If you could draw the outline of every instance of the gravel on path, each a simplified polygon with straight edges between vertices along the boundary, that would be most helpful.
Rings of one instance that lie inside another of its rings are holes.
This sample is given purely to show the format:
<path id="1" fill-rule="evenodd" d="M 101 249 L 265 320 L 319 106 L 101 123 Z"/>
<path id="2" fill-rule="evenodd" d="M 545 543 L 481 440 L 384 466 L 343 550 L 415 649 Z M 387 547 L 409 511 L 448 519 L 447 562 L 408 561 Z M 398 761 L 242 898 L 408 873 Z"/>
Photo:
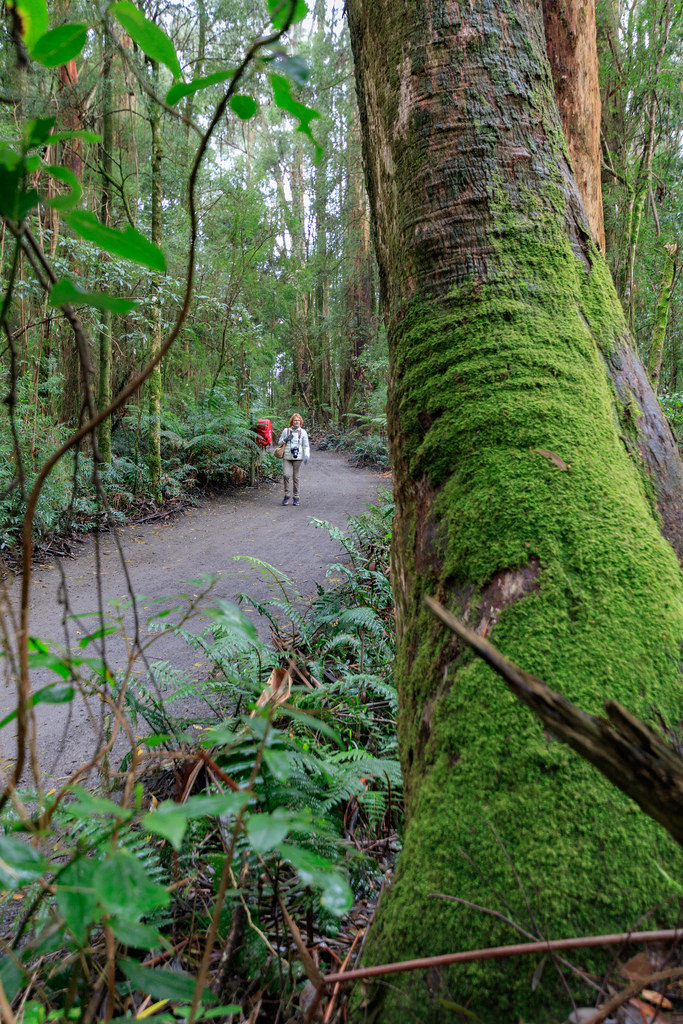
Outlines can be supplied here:
<path id="1" fill-rule="evenodd" d="M 302 467 L 300 507 L 281 506 L 282 482 L 270 482 L 208 499 L 175 520 L 118 528 L 134 593 L 153 600 L 188 591 L 183 582 L 214 574 L 218 575 L 208 603 L 220 597 L 230 600 L 242 590 L 260 601 L 272 595 L 262 574 L 247 560 L 234 561 L 236 556 L 250 556 L 265 561 L 287 575 L 303 595 L 314 595 L 316 582 L 324 582 L 327 564 L 341 559 L 340 547 L 325 531 L 309 524 L 312 518 L 322 519 L 344 528 L 347 516 L 360 514 L 391 481 L 375 472 L 353 468 L 343 455 L 314 451 L 308 466 Z M 97 547 L 102 565 L 99 580 L 104 602 L 127 599 L 126 579 L 112 533 L 88 539 L 75 559 L 49 560 L 36 567 L 32 581 L 30 633 L 51 645 L 68 643 L 73 651 L 96 655 L 96 650 L 78 651 L 79 639 L 99 626 L 97 618 L 68 619 L 61 579 L 63 573 L 70 614 L 94 613 L 98 606 Z M 38 745 L 42 769 L 57 782 L 64 779 L 97 749 L 100 721 L 92 720 L 83 701 L 75 700 L 67 705 L 37 705 Z M 150 651 L 151 660 L 168 660 L 180 668 L 201 667 L 185 642 L 169 633 L 159 637 Z M 15 736 L 10 726 L 0 731 L 0 768 L 8 769 L 15 754 Z M 0 681 L 0 718 L 15 707 L 15 688 L 11 677 Z M 118 638 L 108 639 L 107 656 L 115 668 L 123 665 L 126 651 Z M 2 596 L 6 622 L 10 608 L 18 609 L 19 581 L 13 581 Z M 32 679 L 33 690 L 56 678 L 39 669 Z M 142 626 L 156 607 L 143 599 L 139 603 Z M 267 625 L 260 619 L 259 630 L 267 634 Z"/>

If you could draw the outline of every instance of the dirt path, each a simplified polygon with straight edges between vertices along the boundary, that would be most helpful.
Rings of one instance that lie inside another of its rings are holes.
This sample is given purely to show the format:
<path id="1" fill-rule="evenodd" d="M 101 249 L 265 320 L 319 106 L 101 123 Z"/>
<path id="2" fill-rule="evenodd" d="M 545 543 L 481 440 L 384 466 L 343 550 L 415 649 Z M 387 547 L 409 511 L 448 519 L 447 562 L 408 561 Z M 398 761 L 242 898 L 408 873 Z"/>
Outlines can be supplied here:
<path id="1" fill-rule="evenodd" d="M 289 576 L 302 594 L 314 594 L 316 582 L 323 582 L 326 565 L 340 558 L 340 548 L 324 530 L 308 525 L 314 516 L 343 527 L 348 514 L 359 514 L 390 481 L 372 472 L 354 469 L 341 454 L 314 451 L 309 465 L 302 469 L 300 507 L 281 507 L 281 481 L 212 498 L 170 522 L 120 528 L 120 536 L 134 593 L 151 599 L 167 597 L 189 589 L 182 582 L 206 575 L 219 574 L 211 598 L 231 599 L 242 590 L 261 600 L 271 594 L 262 575 L 247 561 L 233 561 L 236 555 L 252 556 L 270 563 Z M 68 642 L 75 651 L 83 635 L 97 628 L 97 618 L 65 621 L 66 605 L 59 581 L 63 572 L 68 598 L 68 610 L 73 614 L 93 613 L 98 607 L 96 541 L 89 538 L 77 558 L 46 562 L 35 570 L 31 594 L 31 634 L 52 644 Z M 43 770 L 61 780 L 72 771 L 97 747 L 99 726 L 81 700 L 68 705 L 38 705 L 38 747 Z M 105 602 L 127 598 L 126 580 L 112 535 L 99 537 L 102 594 Z M 179 667 L 202 666 L 183 641 L 169 634 L 159 638 L 150 651 L 151 660 L 168 660 Z M 0 731 L 0 758 L 6 768 L 15 753 L 15 739 L 10 726 Z M 122 641 L 108 638 L 107 657 L 115 668 L 123 667 L 126 653 Z M 15 706 L 13 684 L 5 679 L 0 686 L 0 717 Z M 32 679 L 34 689 L 56 678 L 41 669 Z M 139 604 L 142 621 L 155 610 L 153 605 L 143 599 Z M 8 600 L 15 606 L 18 599 L 18 584 L 11 586 Z"/>

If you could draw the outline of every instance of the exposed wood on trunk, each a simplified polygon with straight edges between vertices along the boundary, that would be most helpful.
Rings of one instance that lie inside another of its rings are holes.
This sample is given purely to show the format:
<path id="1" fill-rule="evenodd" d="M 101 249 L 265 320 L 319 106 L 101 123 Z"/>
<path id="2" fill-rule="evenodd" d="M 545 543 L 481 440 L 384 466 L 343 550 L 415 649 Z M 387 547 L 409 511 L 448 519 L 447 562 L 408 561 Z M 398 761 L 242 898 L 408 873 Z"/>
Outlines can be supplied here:
<path id="1" fill-rule="evenodd" d="M 595 241 L 604 253 L 605 247 L 601 175 L 601 144 L 600 140 L 601 106 L 598 73 L 598 59 L 595 20 L 595 0 L 543 0 L 543 12 L 548 56 L 552 72 L 556 99 L 565 134 L 574 173 Z"/>

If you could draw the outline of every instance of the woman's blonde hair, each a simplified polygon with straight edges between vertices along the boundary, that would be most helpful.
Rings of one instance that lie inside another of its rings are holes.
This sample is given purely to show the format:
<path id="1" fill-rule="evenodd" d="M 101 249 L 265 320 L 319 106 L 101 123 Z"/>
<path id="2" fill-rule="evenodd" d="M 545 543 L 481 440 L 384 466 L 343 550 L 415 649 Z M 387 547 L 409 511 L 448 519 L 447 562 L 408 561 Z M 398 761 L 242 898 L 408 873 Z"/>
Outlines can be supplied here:
<path id="1" fill-rule="evenodd" d="M 297 417 L 301 420 L 301 424 L 303 427 L 303 418 L 301 414 L 294 412 L 290 418 L 288 426 L 292 426 L 293 424 L 293 420 L 296 416 Z"/>

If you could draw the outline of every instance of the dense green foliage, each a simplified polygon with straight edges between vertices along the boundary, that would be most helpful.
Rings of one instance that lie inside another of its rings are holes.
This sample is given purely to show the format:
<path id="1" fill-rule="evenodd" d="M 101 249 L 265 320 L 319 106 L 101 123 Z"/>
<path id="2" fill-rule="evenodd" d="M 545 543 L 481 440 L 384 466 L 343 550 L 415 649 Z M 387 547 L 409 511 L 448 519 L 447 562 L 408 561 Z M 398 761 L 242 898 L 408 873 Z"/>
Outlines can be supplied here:
<path id="1" fill-rule="evenodd" d="M 123 698 L 129 724 L 146 737 L 123 757 L 128 782 L 116 801 L 77 786 L 50 795 L 21 791 L 2 817 L 0 880 L 5 907 L 20 899 L 22 908 L 0 958 L 0 980 L 10 1000 L 30 982 L 31 1000 L 24 1021 L 38 1020 L 49 1010 L 81 1020 L 113 968 L 108 951 L 116 943 L 117 1007 L 133 1016 L 144 993 L 168 1001 L 166 1019 L 181 1019 L 192 1002 L 204 935 L 215 916 L 222 930 L 242 921 L 228 976 L 213 970 L 202 1003 L 223 1003 L 228 1019 L 248 997 L 249 984 L 257 977 L 269 1001 L 287 1000 L 306 978 L 299 956 L 287 954 L 280 965 L 272 954 L 279 928 L 274 907 L 283 900 L 291 917 L 334 937 L 355 893 L 374 898 L 382 873 L 363 847 L 381 836 L 389 843 L 400 814 L 401 774 L 395 754 L 392 597 L 386 574 L 392 505 L 386 501 L 351 523 L 348 533 L 327 527 L 340 542 L 345 560 L 327 571 L 338 581 L 320 592 L 306 613 L 292 583 L 273 567 L 258 563 L 272 582 L 273 597 L 256 608 L 272 622 L 274 644 L 261 640 L 250 619 L 227 601 L 210 607 L 211 580 L 197 581 L 202 593 L 198 602 L 181 595 L 158 601 L 146 627 L 149 636 L 173 629 L 207 659 L 201 674 L 177 672 L 166 663 L 152 663 L 144 678 L 131 675 L 132 664 L 113 681 L 112 699 Z M 149 951 L 164 954 L 183 934 L 183 970 L 152 972 L 138 963 Z M 41 662 L 77 679 L 97 665 L 44 649 Z M 73 700 L 77 688 L 72 684 L 48 686 L 40 700 Z M 221 875 L 231 880 L 222 909 L 209 895 Z M 119 629 L 125 609 L 118 605 L 111 610 L 108 628 Z M 211 618 L 209 628 L 192 629 L 198 611 Z M 191 775 L 195 783 L 177 798 L 177 786 Z M 102 665 L 85 686 L 101 687 Z"/>

